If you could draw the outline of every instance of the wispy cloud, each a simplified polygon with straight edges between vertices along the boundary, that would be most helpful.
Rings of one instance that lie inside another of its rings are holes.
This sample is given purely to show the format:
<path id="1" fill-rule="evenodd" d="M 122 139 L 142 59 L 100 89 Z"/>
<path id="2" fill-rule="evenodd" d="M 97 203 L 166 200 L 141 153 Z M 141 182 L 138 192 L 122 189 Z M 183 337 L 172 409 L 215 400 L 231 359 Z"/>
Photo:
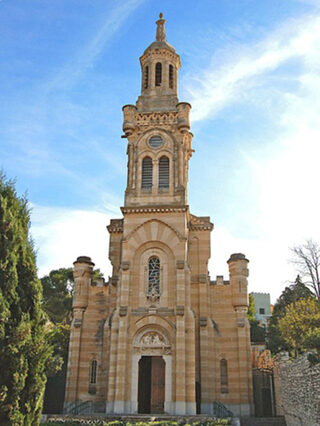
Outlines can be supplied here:
<path id="1" fill-rule="evenodd" d="M 104 23 L 97 31 L 85 46 L 81 47 L 80 51 L 58 72 L 56 76 L 46 83 L 46 89 L 49 91 L 57 87 L 62 87 L 69 86 L 75 83 L 81 74 L 93 65 L 94 62 L 106 47 L 107 44 L 128 18 L 145 0 L 128 0 L 116 2 L 115 7 L 109 11 L 109 9 Z"/>
<path id="2" fill-rule="evenodd" d="M 252 91 L 261 85 L 261 79 L 270 72 L 275 70 L 290 60 L 296 58 L 300 59 L 305 63 L 312 61 L 314 56 L 318 56 L 320 45 L 320 15 L 303 16 L 299 19 L 291 20 L 265 39 L 250 46 L 237 46 L 237 50 L 230 49 L 229 55 L 221 54 L 225 62 L 221 63 L 214 57 L 209 67 L 196 80 L 188 75 L 188 82 L 184 85 L 186 91 L 190 94 L 193 107 L 192 120 L 197 121 L 202 120 L 215 115 L 222 109 L 234 102 L 239 101 L 243 98 L 243 94 L 248 90 Z"/>
<path id="3" fill-rule="evenodd" d="M 241 110 L 252 104 L 259 108 L 262 121 L 264 115 L 268 115 L 268 122 L 271 127 L 273 152 L 267 156 L 262 147 L 270 144 L 269 135 L 259 134 L 260 150 L 250 149 L 250 143 L 245 143 L 242 153 L 243 161 L 252 171 L 253 178 L 257 183 L 257 190 L 252 199 L 252 204 L 244 207 L 247 211 L 254 207 L 259 213 L 255 226 L 259 227 L 259 238 L 238 238 L 218 224 L 213 234 L 213 257 L 210 267 L 214 274 L 227 273 L 226 261 L 231 252 L 243 251 L 250 258 L 250 289 L 257 291 L 270 291 L 274 300 L 288 280 L 294 280 L 295 271 L 288 261 L 289 255 L 288 248 L 311 237 L 320 242 L 320 230 L 318 225 L 319 209 L 318 195 L 319 189 L 318 164 L 320 156 L 320 122 L 319 118 L 320 104 L 320 15 L 310 15 L 286 22 L 263 40 L 253 45 L 248 45 L 223 57 L 223 62 L 212 61 L 208 69 L 187 87 L 192 97 L 191 102 L 194 108 L 193 119 L 199 121 L 225 114 L 228 106 L 237 107 Z"/>

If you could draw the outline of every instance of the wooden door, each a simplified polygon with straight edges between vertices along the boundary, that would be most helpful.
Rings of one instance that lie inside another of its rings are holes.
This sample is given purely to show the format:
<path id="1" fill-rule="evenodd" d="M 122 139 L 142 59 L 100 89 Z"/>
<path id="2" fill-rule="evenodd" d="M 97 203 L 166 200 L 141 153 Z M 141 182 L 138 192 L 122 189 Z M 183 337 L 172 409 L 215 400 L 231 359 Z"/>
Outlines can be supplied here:
<path id="1" fill-rule="evenodd" d="M 165 388 L 165 362 L 161 356 L 152 356 L 151 382 L 151 401 L 150 405 L 151 413 L 164 413 Z"/>
<path id="2" fill-rule="evenodd" d="M 142 356 L 139 362 L 139 370 L 138 393 L 138 413 L 150 413 L 151 391 L 151 356 Z"/>
<path id="3" fill-rule="evenodd" d="M 139 371 L 138 394 L 138 412 L 151 414 L 152 413 L 159 414 L 164 412 L 165 390 L 165 362 L 161 356 L 142 356 L 139 362 Z"/>

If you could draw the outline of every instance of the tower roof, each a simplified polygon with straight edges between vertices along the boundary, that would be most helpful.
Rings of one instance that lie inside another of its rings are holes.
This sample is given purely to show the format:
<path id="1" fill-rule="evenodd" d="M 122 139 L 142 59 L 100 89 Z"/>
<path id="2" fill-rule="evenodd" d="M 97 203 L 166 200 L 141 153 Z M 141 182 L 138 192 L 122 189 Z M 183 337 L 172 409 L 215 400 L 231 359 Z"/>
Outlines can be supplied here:
<path id="1" fill-rule="evenodd" d="M 145 49 L 144 54 L 150 50 L 161 49 L 166 49 L 172 52 L 172 53 L 176 53 L 174 47 L 169 44 L 166 40 L 165 29 L 165 22 L 167 22 L 163 19 L 163 15 L 164 14 L 160 13 L 159 18 L 156 22 L 157 26 L 156 35 L 156 39 L 157 40 L 152 43 Z"/>

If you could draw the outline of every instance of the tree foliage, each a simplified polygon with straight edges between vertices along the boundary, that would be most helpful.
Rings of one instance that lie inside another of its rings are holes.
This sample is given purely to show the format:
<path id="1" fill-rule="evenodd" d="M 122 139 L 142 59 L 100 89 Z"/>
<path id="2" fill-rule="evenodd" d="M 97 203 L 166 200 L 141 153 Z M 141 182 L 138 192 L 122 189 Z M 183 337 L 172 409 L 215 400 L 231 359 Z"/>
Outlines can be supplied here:
<path id="1" fill-rule="evenodd" d="M 307 349 L 315 349 L 320 350 L 320 309 L 317 300 L 314 298 L 301 298 L 301 299 L 291 304 L 286 307 L 284 316 L 281 317 L 278 322 L 278 326 L 282 337 L 288 345 L 290 349 L 293 349 L 296 355 Z"/>
<path id="2" fill-rule="evenodd" d="M 73 268 L 59 268 L 61 269 L 51 271 L 48 275 L 41 278 L 43 292 L 44 308 L 50 319 L 54 323 L 70 324 L 71 319 L 72 297 L 72 293 L 74 281 L 73 276 Z"/>
<path id="3" fill-rule="evenodd" d="M 279 321 L 286 313 L 286 308 L 290 305 L 302 299 L 308 299 L 313 297 L 313 294 L 310 290 L 301 280 L 300 276 L 298 275 L 294 283 L 284 289 L 274 306 L 272 315 L 269 321 L 267 333 L 267 344 L 268 348 L 273 352 L 271 353 L 276 353 L 282 350 L 286 351 L 290 350 L 290 346 L 281 333 L 279 327 Z"/>
<path id="4" fill-rule="evenodd" d="M 0 180 L 0 363 L 1 367 L 0 382 L 0 425 L 38 425 L 41 413 L 44 389 L 46 381 L 45 369 L 47 363 L 51 356 L 51 347 L 46 341 L 46 332 L 45 328 L 46 316 L 41 308 L 42 296 L 41 285 L 37 278 L 34 249 L 29 237 L 30 215 L 26 198 L 17 196 L 13 182 L 6 180 L 2 174 Z"/>

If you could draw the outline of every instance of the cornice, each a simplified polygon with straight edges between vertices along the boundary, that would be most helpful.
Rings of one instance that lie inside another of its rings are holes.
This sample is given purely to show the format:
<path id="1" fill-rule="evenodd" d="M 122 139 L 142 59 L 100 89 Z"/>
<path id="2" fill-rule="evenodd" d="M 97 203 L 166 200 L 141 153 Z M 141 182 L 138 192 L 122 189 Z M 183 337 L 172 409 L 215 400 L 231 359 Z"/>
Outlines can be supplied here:
<path id="1" fill-rule="evenodd" d="M 191 214 L 190 213 L 190 217 L 189 221 L 188 226 L 191 231 L 210 231 L 213 229 L 214 225 L 210 222 L 210 218 L 208 217 L 198 217 Z"/>
<path id="2" fill-rule="evenodd" d="M 110 223 L 111 224 L 107 226 L 109 233 L 123 233 L 123 219 L 111 219 Z"/>
<path id="3" fill-rule="evenodd" d="M 131 214 L 158 213 L 162 213 L 183 212 L 187 212 L 189 207 L 188 205 L 183 205 L 185 206 L 161 206 L 153 207 L 149 206 L 129 207 L 121 207 L 121 210 L 124 215 L 127 214 Z"/>

